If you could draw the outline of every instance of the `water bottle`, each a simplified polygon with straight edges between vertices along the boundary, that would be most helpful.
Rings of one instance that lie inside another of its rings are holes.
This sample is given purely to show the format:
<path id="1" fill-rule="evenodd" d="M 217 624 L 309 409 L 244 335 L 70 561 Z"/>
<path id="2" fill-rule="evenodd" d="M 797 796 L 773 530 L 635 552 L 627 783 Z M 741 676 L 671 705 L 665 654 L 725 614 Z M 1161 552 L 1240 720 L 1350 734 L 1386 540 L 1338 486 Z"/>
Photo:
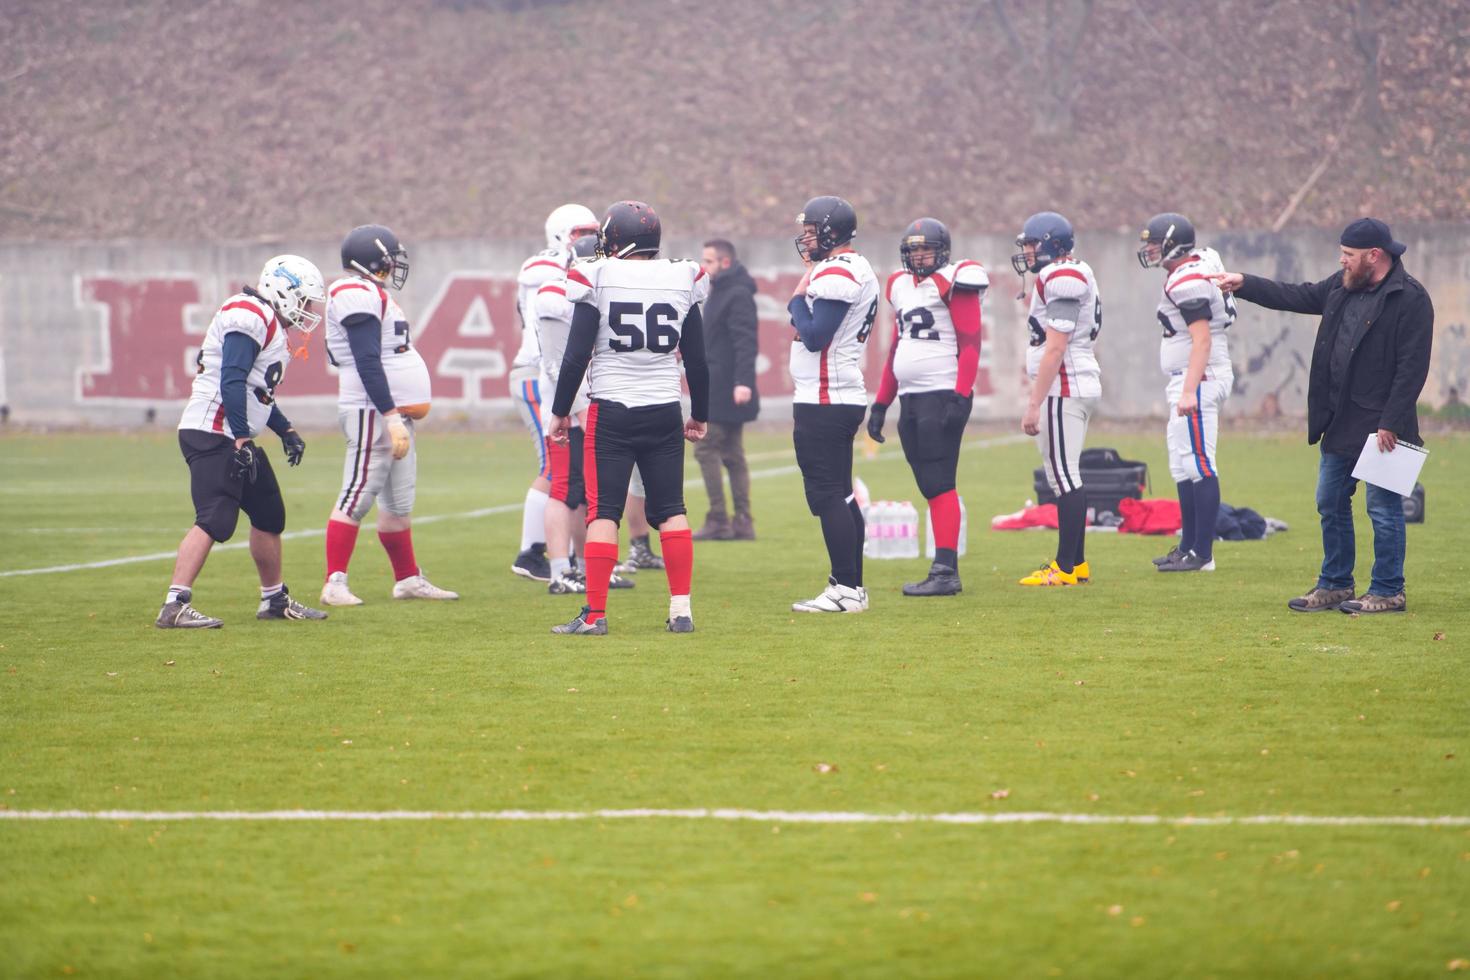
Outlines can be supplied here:
<path id="1" fill-rule="evenodd" d="M 863 509 L 863 514 L 865 521 L 865 537 L 863 551 L 865 557 L 875 559 L 879 557 L 881 548 L 881 540 L 880 523 L 882 515 L 883 501 L 870 501 Z"/>
<path id="2" fill-rule="evenodd" d="M 917 510 L 911 502 L 905 501 L 895 506 L 894 528 L 895 532 L 893 558 L 917 558 L 919 554 L 918 529 L 918 517 Z"/>
<path id="3" fill-rule="evenodd" d="M 959 496 L 960 518 L 960 522 L 958 539 L 957 544 L 957 556 L 964 556 L 966 552 L 967 538 L 967 513 L 963 498 Z"/>

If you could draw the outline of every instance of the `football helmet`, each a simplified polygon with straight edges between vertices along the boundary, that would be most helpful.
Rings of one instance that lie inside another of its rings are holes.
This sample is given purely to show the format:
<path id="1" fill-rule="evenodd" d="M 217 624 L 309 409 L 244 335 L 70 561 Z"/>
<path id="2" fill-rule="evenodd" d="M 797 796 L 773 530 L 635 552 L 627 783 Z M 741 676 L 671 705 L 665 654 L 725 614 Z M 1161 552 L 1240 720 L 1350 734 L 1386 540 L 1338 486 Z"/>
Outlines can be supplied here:
<path id="1" fill-rule="evenodd" d="M 795 239 L 796 249 L 803 262 L 814 262 L 824 260 L 837 248 L 851 241 L 855 236 L 857 228 L 857 219 L 855 211 L 851 204 L 842 198 L 834 196 L 819 196 L 808 201 L 797 218 L 797 223 L 802 226 L 802 231 Z M 817 230 L 815 246 L 809 248 L 803 243 L 806 225 L 814 225 Z"/>
<path id="2" fill-rule="evenodd" d="M 572 239 L 570 244 L 573 263 L 581 259 L 593 258 L 598 254 L 599 236 L 594 232 L 589 234 L 582 234 Z"/>
<path id="3" fill-rule="evenodd" d="M 393 289 L 403 289 L 409 273 L 408 254 L 392 231 L 388 227 L 373 224 L 356 227 L 348 233 L 341 246 L 342 268 L 355 271 L 380 282 L 391 282 Z"/>
<path id="4" fill-rule="evenodd" d="M 920 218 L 911 223 L 905 231 L 900 244 L 900 252 L 903 268 L 920 279 L 931 275 L 949 263 L 952 245 L 949 231 L 943 223 L 934 218 Z M 932 249 L 932 259 L 922 264 L 916 261 L 913 253 L 921 249 Z"/>
<path id="5" fill-rule="evenodd" d="M 1140 235 L 1142 243 L 1137 253 L 1138 260 L 1145 269 L 1185 256 L 1195 247 L 1196 241 L 1195 229 L 1189 219 L 1177 213 L 1161 213 L 1151 218 Z M 1150 254 L 1156 248 L 1157 254 Z"/>
<path id="6" fill-rule="evenodd" d="M 1023 249 L 1011 256 L 1011 263 L 1017 273 L 1023 275 L 1027 272 L 1037 273 L 1048 264 L 1071 252 L 1075 245 L 1073 227 L 1065 217 L 1055 212 L 1047 211 L 1034 214 L 1025 220 L 1022 231 L 1015 239 L 1015 245 Z M 1027 263 L 1024 252 L 1024 246 L 1031 243 L 1035 245 L 1034 261 Z"/>
<path id="7" fill-rule="evenodd" d="M 623 201 L 611 205 L 605 214 L 601 227 L 599 252 L 603 257 L 624 258 L 639 254 L 655 254 L 659 251 L 661 236 L 661 226 L 658 216 L 648 204 L 636 201 Z"/>
<path id="8" fill-rule="evenodd" d="M 322 314 L 310 308 L 314 302 L 319 307 L 327 300 L 323 277 L 315 265 L 301 256 L 286 254 L 272 257 L 264 265 L 255 291 L 261 298 L 270 303 L 277 313 L 288 325 L 306 333 L 310 332 L 321 322 Z"/>
<path id="9" fill-rule="evenodd" d="M 556 208 L 548 217 L 545 224 L 545 232 L 548 248 L 562 250 L 568 249 L 574 239 L 582 235 L 597 233 L 598 225 L 596 215 L 587 207 L 577 204 L 565 204 Z"/>

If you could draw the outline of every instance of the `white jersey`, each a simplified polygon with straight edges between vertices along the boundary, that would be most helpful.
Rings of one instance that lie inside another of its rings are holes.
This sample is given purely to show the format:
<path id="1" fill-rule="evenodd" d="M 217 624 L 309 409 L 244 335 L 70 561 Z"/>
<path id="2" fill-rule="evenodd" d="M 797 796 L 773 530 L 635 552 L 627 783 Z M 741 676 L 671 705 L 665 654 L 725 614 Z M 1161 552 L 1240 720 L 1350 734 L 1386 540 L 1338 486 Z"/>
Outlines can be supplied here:
<path id="1" fill-rule="evenodd" d="M 681 372 L 676 353 L 686 316 L 694 305 L 708 297 L 709 278 L 697 261 L 604 258 L 577 264 L 566 273 L 566 299 L 571 303 L 588 303 L 599 309 L 599 328 L 587 374 L 586 389 L 588 398 L 609 400 L 632 408 L 680 401 Z"/>
<path id="2" fill-rule="evenodd" d="M 569 337 L 574 305 L 567 298 L 567 281 L 563 278 L 547 282 L 537 290 L 531 302 L 531 311 L 537 322 L 537 335 L 543 384 L 542 423 L 547 431 L 552 423 L 552 402 Z M 571 407 L 571 425 L 577 425 L 576 415 L 588 408 L 587 383 L 585 377 Z"/>
<path id="3" fill-rule="evenodd" d="M 264 429 L 274 401 L 274 389 L 282 380 L 290 356 L 285 327 L 269 304 L 245 293 L 239 293 L 229 298 L 217 312 L 211 322 L 196 358 L 197 370 L 190 397 L 178 427 L 222 434 L 234 439 L 255 437 Z M 224 337 L 231 332 L 241 333 L 257 344 L 259 350 L 246 379 L 245 408 L 249 432 L 235 432 L 229 423 L 221 392 L 221 372 Z"/>
<path id="4" fill-rule="evenodd" d="M 1188 324 L 1205 318 L 1209 320 L 1211 345 L 1204 380 L 1222 380 L 1233 375 L 1226 332 L 1235 319 L 1236 310 L 1233 298 L 1224 294 L 1208 276 L 1225 271 L 1219 256 L 1212 248 L 1197 248 L 1167 275 L 1157 314 L 1164 333 L 1160 348 L 1160 364 L 1163 372 L 1170 375 L 1186 371 L 1192 346 Z"/>
<path id="5" fill-rule="evenodd" d="M 339 370 L 339 409 L 374 408 L 357 370 L 344 322 L 355 314 L 367 314 L 380 323 L 381 363 L 395 406 L 428 404 L 431 400 L 430 380 L 426 364 L 411 343 L 410 328 L 404 313 L 388 292 L 374 280 L 359 275 L 350 275 L 334 283 L 328 290 L 325 338 L 329 359 Z"/>
<path id="6" fill-rule="evenodd" d="M 849 308 L 836 333 L 826 347 L 816 352 L 809 351 L 799 339 L 792 341 L 789 368 L 795 389 L 793 399 L 795 403 L 820 404 L 867 405 L 867 396 L 862 370 L 864 347 L 876 318 L 879 289 L 875 274 L 867 260 L 856 252 L 843 252 L 812 265 L 805 299 L 808 309 L 812 310 L 817 299 L 828 299 L 849 304 Z"/>
<path id="7" fill-rule="evenodd" d="M 970 260 L 962 260 L 947 265 L 921 280 L 908 271 L 895 272 L 887 283 L 887 299 L 894 311 L 898 326 L 892 365 L 900 396 L 929 391 L 955 389 L 958 373 L 958 340 L 949 305 L 954 290 L 969 290 L 982 294 L 989 284 L 988 275 L 980 264 Z"/>
<path id="8" fill-rule="evenodd" d="M 523 262 L 517 277 L 517 311 L 521 320 L 522 336 L 520 346 L 511 365 L 513 370 L 537 367 L 541 357 L 538 335 L 537 315 L 534 309 L 535 298 L 539 288 L 549 282 L 563 279 L 572 256 L 568 250 L 549 248 L 532 256 Z"/>
<path id="9" fill-rule="evenodd" d="M 1042 357 L 1048 328 L 1067 334 L 1067 342 L 1057 376 L 1047 392 L 1049 396 L 1096 398 L 1101 396 L 1100 368 L 1094 349 L 1102 324 L 1101 300 L 1092 270 L 1087 263 L 1074 259 L 1065 259 L 1045 265 L 1037 276 L 1028 313 L 1030 336 L 1026 359 L 1027 376 L 1035 380 Z M 1075 320 L 1055 317 L 1062 309 L 1075 314 Z M 1049 315 L 1048 306 L 1054 302 L 1056 306 Z"/>

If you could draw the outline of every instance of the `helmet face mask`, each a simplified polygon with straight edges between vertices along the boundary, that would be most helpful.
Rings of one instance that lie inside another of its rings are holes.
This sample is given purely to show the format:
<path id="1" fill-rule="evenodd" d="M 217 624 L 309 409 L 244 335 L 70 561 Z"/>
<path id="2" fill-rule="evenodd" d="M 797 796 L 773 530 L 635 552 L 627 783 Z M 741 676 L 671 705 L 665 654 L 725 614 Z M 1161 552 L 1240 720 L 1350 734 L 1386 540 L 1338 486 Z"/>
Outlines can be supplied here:
<path id="1" fill-rule="evenodd" d="M 795 247 L 803 262 L 808 263 L 821 261 L 827 258 L 838 248 L 849 243 L 855 236 L 857 228 L 856 214 L 851 204 L 837 196 L 821 196 L 809 200 L 797 218 L 797 223 L 802 226 L 802 232 L 794 240 Z"/>
<path id="2" fill-rule="evenodd" d="M 931 275 L 949 263 L 952 246 L 950 233 L 944 223 L 932 218 L 920 218 L 909 225 L 900 244 L 900 256 L 904 269 L 921 279 Z"/>
<path id="3" fill-rule="evenodd" d="M 388 283 L 396 290 L 401 290 L 406 283 L 409 272 L 408 254 L 392 231 L 382 225 L 364 225 L 350 231 L 342 243 L 341 254 L 343 267 L 359 273 L 380 283 Z"/>
<path id="4" fill-rule="evenodd" d="M 280 255 L 265 262 L 256 290 L 257 294 L 269 303 L 286 324 L 309 334 L 321 321 L 322 315 L 318 310 L 327 298 L 322 276 L 315 265 L 300 256 Z"/>
<path id="5" fill-rule="evenodd" d="M 1144 268 L 1160 266 L 1188 255 L 1196 245 L 1195 229 L 1190 221 L 1182 215 L 1175 213 L 1162 213 L 1151 218 L 1140 235 L 1141 245 L 1137 252 L 1137 258 Z"/>
<path id="6" fill-rule="evenodd" d="M 656 213 L 648 204 L 637 201 L 622 201 L 609 206 L 599 230 L 599 256 L 610 258 L 628 258 L 639 255 L 656 256 L 659 250 L 661 241 L 661 223 Z"/>
<path id="7" fill-rule="evenodd" d="M 1039 212 L 1026 219 L 1021 232 L 1014 241 L 1020 251 L 1012 255 L 1011 263 L 1017 274 L 1038 273 L 1047 265 L 1070 253 L 1075 246 L 1075 239 L 1071 223 L 1063 216 L 1055 212 Z M 1027 255 L 1028 246 L 1032 253 Z"/>

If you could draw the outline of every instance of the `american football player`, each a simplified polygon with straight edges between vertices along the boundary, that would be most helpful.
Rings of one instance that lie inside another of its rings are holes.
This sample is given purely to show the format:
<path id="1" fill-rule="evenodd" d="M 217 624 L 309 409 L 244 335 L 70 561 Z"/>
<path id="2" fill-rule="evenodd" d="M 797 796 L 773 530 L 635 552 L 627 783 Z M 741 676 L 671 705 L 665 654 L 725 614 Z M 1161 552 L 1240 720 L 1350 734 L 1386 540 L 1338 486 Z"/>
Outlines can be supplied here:
<path id="1" fill-rule="evenodd" d="M 327 613 L 304 606 L 290 595 L 282 577 L 282 532 L 285 526 L 285 510 L 280 488 L 267 455 L 253 440 L 267 427 L 280 436 L 289 465 L 299 465 L 306 445 L 274 400 L 290 359 L 288 331 L 309 334 L 320 321 L 325 292 L 321 273 L 310 261 L 295 255 L 280 255 L 266 262 L 257 284 L 227 299 L 213 317 L 196 359 L 197 371 L 178 429 L 179 444 L 189 471 L 196 520 L 180 543 L 171 585 L 154 625 L 167 629 L 221 628 L 223 622 L 192 607 L 192 587 L 214 543 L 232 538 L 242 509 L 251 522 L 249 548 L 262 584 L 257 619 L 322 620 Z"/>
<path id="2" fill-rule="evenodd" d="M 320 600 L 327 605 L 357 605 L 363 602 L 349 588 L 347 572 L 363 516 L 378 503 L 378 539 L 389 556 L 395 581 L 392 592 L 394 599 L 454 600 L 459 595 L 431 584 L 417 563 L 412 542 L 411 514 L 416 495 L 417 459 L 414 426 L 428 414 L 431 402 L 429 370 L 413 345 L 407 317 L 388 289 L 401 290 L 409 274 L 408 255 L 395 234 L 385 226 L 373 224 L 352 229 L 342 241 L 341 260 L 345 275 L 328 290 L 326 340 L 329 359 L 339 370 L 338 419 L 347 441 L 342 486 L 328 520 L 326 532 L 327 577 Z"/>
<path id="3" fill-rule="evenodd" d="M 902 586 L 906 596 L 956 595 L 963 589 L 958 571 L 958 542 L 961 514 L 955 481 L 960 447 L 971 409 L 981 341 L 981 301 L 990 281 L 981 264 L 967 259 L 951 261 L 952 244 L 949 229 L 936 218 L 919 218 L 906 228 L 899 247 L 903 269 L 889 276 L 885 294 L 895 314 L 894 335 L 867 427 L 869 435 L 881 444 L 887 409 L 897 397 L 901 410 L 898 426 L 902 447 L 922 495 L 927 499 L 935 541 L 935 558 L 924 581 Z"/>

